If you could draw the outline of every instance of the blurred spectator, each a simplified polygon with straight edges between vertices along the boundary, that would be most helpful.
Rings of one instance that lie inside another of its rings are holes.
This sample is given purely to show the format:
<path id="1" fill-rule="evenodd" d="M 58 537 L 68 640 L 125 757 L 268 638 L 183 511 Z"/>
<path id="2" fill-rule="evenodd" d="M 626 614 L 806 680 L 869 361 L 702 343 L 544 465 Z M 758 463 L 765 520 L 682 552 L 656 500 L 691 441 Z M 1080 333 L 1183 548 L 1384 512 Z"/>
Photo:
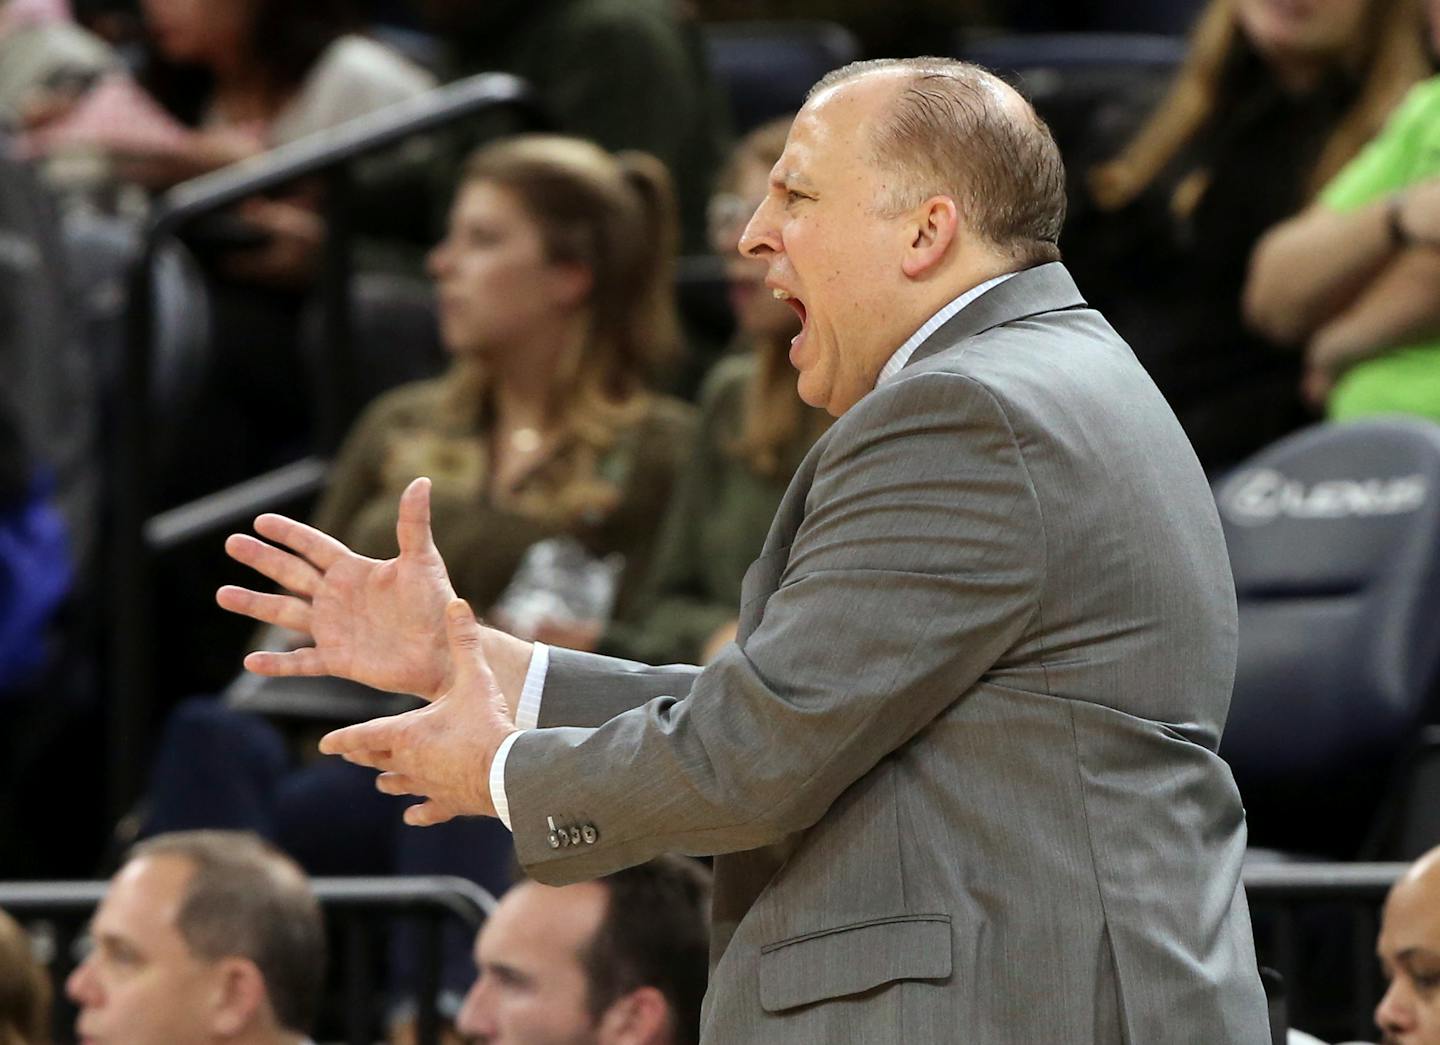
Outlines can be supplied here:
<path id="1" fill-rule="evenodd" d="M 1133 348 L 1173 406 L 1207 471 L 1220 471 L 1303 423 L 1306 417 L 1298 392 L 1299 362 L 1248 331 L 1241 317 L 1241 296 L 1249 252 L 1264 230 L 1297 210 L 1372 137 L 1401 96 L 1429 69 L 1417 9 L 1412 0 L 1336 0 L 1307 4 L 1279 4 L 1264 0 L 1211 0 L 1194 30 L 1187 59 L 1163 102 L 1115 158 L 1088 171 L 1077 193 L 1064 243 L 1067 261 L 1088 301 L 1104 312 Z"/>
<path id="2" fill-rule="evenodd" d="M 1305 357 L 1304 395 L 1335 420 L 1382 413 L 1411 413 L 1440 419 L 1440 76 L 1416 85 L 1376 138 L 1323 189 L 1317 203 L 1267 234 L 1256 250 L 1246 294 L 1247 312 L 1258 327 L 1277 340 L 1303 345 Z M 1429 0 L 1431 47 L 1440 52 L 1440 0 Z"/>
<path id="3" fill-rule="evenodd" d="M 1440 1045 L 1440 847 L 1429 851 L 1412 865 L 1394 885 L 1385 904 L 1377 951 L 1389 987 L 1376 1009 L 1375 1020 L 1382 1033 L 1382 1045 Z"/>
<path id="4" fill-rule="evenodd" d="M 346 0 L 310 0 L 302 4 L 271 0 L 142 0 L 150 54 L 140 73 L 140 82 L 167 110 L 195 133 L 174 150 L 127 156 L 127 174 L 151 186 L 163 186 L 345 122 L 421 93 L 433 85 L 432 77 L 389 48 L 356 34 Z"/>
<path id="5" fill-rule="evenodd" d="M 431 476 L 433 528 L 458 593 L 478 607 L 492 608 L 510 586 L 532 548 L 553 538 L 574 538 L 591 557 L 624 556 L 615 605 L 628 609 L 643 578 L 679 471 L 689 454 L 693 425 L 688 406 L 647 391 L 644 374 L 675 342 L 670 285 L 675 224 L 667 177 L 659 162 L 640 153 L 614 157 L 590 143 L 554 136 L 526 136 L 495 143 L 474 155 L 456 195 L 448 236 L 431 255 L 443 341 L 456 360 L 445 377 L 397 388 L 372 404 L 345 442 L 314 519 L 364 555 L 395 556 L 398 494 L 417 475 Z M 279 841 L 314 873 L 459 873 L 496 892 L 504 887 L 512 858 L 509 835 L 495 820 L 467 820 L 423 831 L 401 825 L 402 802 L 375 791 L 372 773 L 330 758 L 295 769 L 277 730 L 265 720 L 202 699 L 185 703 L 171 719 L 156 763 L 149 832 L 199 826 L 246 826 Z M 329 694 L 374 705 L 376 694 L 336 680 L 279 680 L 244 676 L 233 697 L 241 703 Z M 594 644 L 604 621 L 542 620 L 533 637 L 570 644 Z M 463 962 L 455 962 L 445 980 L 458 994 Z"/>
<path id="6" fill-rule="evenodd" d="M 601 645 L 606 652 L 650 663 L 703 663 L 733 635 L 742 577 L 761 548 L 787 484 L 805 453 L 829 424 L 829 415 L 805 405 L 796 392 L 795 373 L 787 358 L 791 339 L 800 329 L 793 307 L 775 299 L 763 283 L 765 264 L 737 255 L 738 237 L 767 190 L 770 170 L 783 150 L 790 123 L 789 117 L 757 127 L 738 144 L 719 180 L 708 210 L 712 248 L 724 258 L 730 301 L 738 329 L 735 353 L 718 364 L 702 390 L 700 428 L 695 448 L 663 528 L 653 571 L 633 612 L 610 629 Z"/>
<path id="7" fill-rule="evenodd" d="M 543 1042 L 592 1043 L 596 1045 L 691 1045 L 698 1041 L 700 1010 L 708 975 L 708 872 L 694 861 L 670 855 L 593 881 L 556 888 L 526 881 L 511 889 L 481 929 L 474 948 L 479 977 L 469 991 L 457 1021 L 459 1031 L 495 1045 L 538 1045 Z"/>
<path id="8" fill-rule="evenodd" d="M 116 56 L 104 42 L 73 23 L 64 0 L 0 0 L 0 124 L 17 125 L 28 116 L 53 104 L 55 96 L 67 96 L 84 89 L 95 78 L 118 65 Z"/>
<path id="9" fill-rule="evenodd" d="M 673 264 L 673 206 L 664 169 L 644 154 L 610 155 L 588 143 L 559 137 L 527 136 L 497 143 L 478 152 L 468 166 L 455 200 L 448 237 L 432 252 L 428 266 L 436 285 L 442 339 L 456 360 L 446 377 L 396 389 L 371 405 L 345 443 L 313 522 L 364 555 L 393 556 L 399 494 L 415 475 L 431 476 L 435 533 L 458 593 L 478 607 L 493 607 L 534 543 L 563 535 L 577 536 L 596 556 L 618 551 L 627 558 L 620 591 L 623 605 L 648 564 L 658 525 L 686 451 L 692 426 L 688 407 L 647 391 L 646 379 L 675 348 L 678 337 L 669 287 Z"/>
<path id="10" fill-rule="evenodd" d="M 564 133 L 587 138 L 611 150 L 636 149 L 661 158 L 674 178 L 682 217 L 682 241 L 689 252 L 704 250 L 704 208 L 711 177 L 722 159 L 726 134 L 723 100 L 711 82 L 696 25 L 677 14 L 680 5 L 667 0 L 419 0 L 425 25 L 443 39 L 442 77 L 452 79 L 487 71 L 510 72 L 532 83 Z M 444 185 L 454 184 L 453 169 L 442 172 Z"/>
<path id="11" fill-rule="evenodd" d="M 91 923 L 92 951 L 68 979 L 66 990 L 80 1008 L 76 1031 L 81 1040 L 114 1043 L 231 1043 L 235 1045 L 301 1045 L 315 1015 L 323 976 L 325 942 L 319 906 L 303 873 L 291 860 L 252 836 L 223 832 L 193 832 L 156 838 L 135 848 L 112 882 Z"/>
<path id="12" fill-rule="evenodd" d="M 45 1045 L 50 1039 L 49 1032 L 51 989 L 46 972 L 34 957 L 30 940 L 25 931 L 0 909 L 0 1045 Z"/>

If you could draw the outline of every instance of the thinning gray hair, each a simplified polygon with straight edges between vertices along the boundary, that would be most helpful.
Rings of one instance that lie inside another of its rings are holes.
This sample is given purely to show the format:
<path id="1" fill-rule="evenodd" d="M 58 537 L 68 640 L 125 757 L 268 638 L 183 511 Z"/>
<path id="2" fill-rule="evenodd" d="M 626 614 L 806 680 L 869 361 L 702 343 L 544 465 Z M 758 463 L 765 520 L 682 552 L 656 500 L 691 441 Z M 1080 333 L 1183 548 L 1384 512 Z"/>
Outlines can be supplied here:
<path id="1" fill-rule="evenodd" d="M 297 1034 L 308 1031 L 317 1009 L 324 974 L 325 942 L 321 911 L 304 872 L 290 857 L 250 833 L 218 830 L 199 830 L 157 835 L 132 847 L 125 861 L 166 856 L 188 859 L 194 867 L 179 908 L 176 927 L 193 953 L 208 962 L 235 955 L 253 960 L 262 975 L 278 1023 Z"/>
<path id="2" fill-rule="evenodd" d="M 871 137 L 869 161 L 878 168 L 898 174 L 897 183 L 876 206 L 884 212 L 899 213 L 939 194 L 954 199 L 968 227 L 1025 268 L 1060 258 L 1058 243 L 1066 212 L 1065 173 L 1061 156 L 1047 126 L 1028 104 L 1018 108 L 1009 101 L 1009 89 L 995 75 L 977 65 L 947 58 L 922 57 L 907 59 L 880 59 L 855 62 L 829 72 L 808 92 L 806 102 L 827 89 L 872 72 L 898 70 L 910 74 Z"/>

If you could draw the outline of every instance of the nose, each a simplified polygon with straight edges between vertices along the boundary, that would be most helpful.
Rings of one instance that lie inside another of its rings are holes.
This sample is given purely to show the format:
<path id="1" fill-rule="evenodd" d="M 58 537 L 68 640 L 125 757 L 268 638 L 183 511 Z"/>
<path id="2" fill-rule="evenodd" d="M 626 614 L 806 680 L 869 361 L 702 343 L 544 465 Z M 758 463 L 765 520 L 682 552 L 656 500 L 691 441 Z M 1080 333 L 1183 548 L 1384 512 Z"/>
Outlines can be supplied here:
<path id="1" fill-rule="evenodd" d="M 1392 980 L 1376 1009 L 1374 1019 L 1378 1028 L 1389 1034 L 1409 1032 L 1414 1029 L 1414 1006 L 1403 981 L 1403 977 L 1397 974 Z"/>
<path id="2" fill-rule="evenodd" d="M 431 278 L 440 278 L 448 267 L 450 254 L 447 239 L 439 242 L 430 250 L 426 257 L 426 269 Z"/>
<path id="3" fill-rule="evenodd" d="M 456 1029 L 465 1036 L 484 1039 L 494 1033 L 492 1006 L 488 1004 L 485 987 L 486 981 L 483 973 L 473 983 L 466 995 L 456 1019 Z"/>
<path id="4" fill-rule="evenodd" d="M 97 1001 L 97 987 L 92 966 L 92 959 L 87 956 L 72 972 L 66 981 L 65 989 L 68 997 L 82 1007 L 92 1006 Z"/>
<path id="5" fill-rule="evenodd" d="M 740 237 L 738 244 L 738 251 L 742 256 L 759 260 L 763 260 L 782 249 L 777 223 L 774 218 L 775 198 L 767 196 L 751 217 Z"/>

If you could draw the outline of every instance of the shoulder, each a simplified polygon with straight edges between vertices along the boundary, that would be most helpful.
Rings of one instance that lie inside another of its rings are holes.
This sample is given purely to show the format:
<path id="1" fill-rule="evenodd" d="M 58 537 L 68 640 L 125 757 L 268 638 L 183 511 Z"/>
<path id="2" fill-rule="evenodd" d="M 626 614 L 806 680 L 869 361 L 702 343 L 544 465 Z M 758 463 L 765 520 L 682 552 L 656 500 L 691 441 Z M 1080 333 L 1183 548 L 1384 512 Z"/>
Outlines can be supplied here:
<path id="1" fill-rule="evenodd" d="M 1097 311 L 1085 307 L 1045 312 L 1004 323 L 948 345 L 933 355 L 910 364 L 893 380 L 866 397 L 852 411 L 860 422 L 872 424 L 889 415 L 948 414 L 956 425 L 989 423 L 1012 431 L 1022 441 L 1049 438 L 1046 434 L 1080 425 L 1112 425 L 1121 411 L 1136 419 L 1150 415 L 1170 417 L 1169 409 L 1131 350 Z"/>
<path id="2" fill-rule="evenodd" d="M 395 90 L 412 94 L 419 93 L 434 86 L 433 76 L 391 48 L 371 38 L 355 34 L 347 34 L 336 39 L 325 51 L 317 62 L 315 77 L 333 77 L 380 86 L 387 86 Z"/>
<path id="3" fill-rule="evenodd" d="M 685 56 L 684 38 L 677 19 L 667 6 L 651 0 L 593 0 L 571 6 L 555 22 L 547 36 L 547 47 L 556 55 L 569 56 L 583 50 L 588 57 L 593 49 L 603 49 L 603 56 L 613 61 L 622 56 L 627 61 L 669 62 L 682 60 Z"/>
<path id="4" fill-rule="evenodd" d="M 442 377 L 400 385 L 377 396 L 363 411 L 356 427 L 365 425 L 421 422 L 430 423 L 441 410 L 448 390 L 448 382 Z"/>
<path id="5" fill-rule="evenodd" d="M 757 362 L 752 352 L 747 350 L 724 356 L 713 365 L 702 382 L 698 398 L 701 411 L 707 417 L 714 413 L 731 410 L 742 401 L 746 390 L 756 373 Z"/>
<path id="6" fill-rule="evenodd" d="M 1412 86 L 1396 108 L 1387 122 L 1387 128 L 1413 128 L 1427 127 L 1440 117 L 1440 76 L 1433 76 Z"/>
<path id="7" fill-rule="evenodd" d="M 647 441 L 659 439 L 687 440 L 692 436 L 696 426 L 697 412 L 694 406 L 673 397 L 665 395 L 653 395 L 649 400 L 638 427 L 641 438 Z"/>
<path id="8" fill-rule="evenodd" d="M 669 32 L 677 21 L 668 6 L 651 0 L 589 0 L 589 2 L 570 5 L 562 20 L 574 31 L 624 33 L 643 35 Z"/>

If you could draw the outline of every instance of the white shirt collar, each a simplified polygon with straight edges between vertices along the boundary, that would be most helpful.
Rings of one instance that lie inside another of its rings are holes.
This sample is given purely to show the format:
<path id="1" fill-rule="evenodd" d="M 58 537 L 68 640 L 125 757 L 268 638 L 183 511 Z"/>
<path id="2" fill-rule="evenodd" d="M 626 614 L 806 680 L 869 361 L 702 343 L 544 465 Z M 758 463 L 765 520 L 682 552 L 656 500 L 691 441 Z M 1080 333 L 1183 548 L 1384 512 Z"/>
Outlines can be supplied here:
<path id="1" fill-rule="evenodd" d="M 876 382 L 877 388 L 894 378 L 909 361 L 912 355 L 927 338 L 962 309 L 985 292 L 1008 279 L 1017 273 L 1009 272 L 988 280 L 964 292 L 944 306 L 916 330 L 892 355 L 883 367 Z"/>

